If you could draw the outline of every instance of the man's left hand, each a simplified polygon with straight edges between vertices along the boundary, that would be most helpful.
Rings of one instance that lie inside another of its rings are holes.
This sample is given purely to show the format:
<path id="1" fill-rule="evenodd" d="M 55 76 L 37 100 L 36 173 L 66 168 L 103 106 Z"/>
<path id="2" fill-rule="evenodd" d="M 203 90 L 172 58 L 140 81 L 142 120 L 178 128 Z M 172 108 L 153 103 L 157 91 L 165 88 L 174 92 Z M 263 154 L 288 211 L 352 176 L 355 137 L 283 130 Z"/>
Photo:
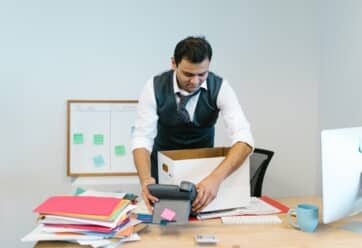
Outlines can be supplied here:
<path id="1" fill-rule="evenodd" d="M 201 212 L 201 210 L 205 208 L 212 200 L 214 200 L 217 195 L 219 188 L 220 185 L 222 181 L 216 177 L 211 175 L 209 175 L 209 176 L 205 178 L 200 182 L 196 185 L 197 192 L 197 196 L 192 205 L 192 210 L 195 212 Z"/>

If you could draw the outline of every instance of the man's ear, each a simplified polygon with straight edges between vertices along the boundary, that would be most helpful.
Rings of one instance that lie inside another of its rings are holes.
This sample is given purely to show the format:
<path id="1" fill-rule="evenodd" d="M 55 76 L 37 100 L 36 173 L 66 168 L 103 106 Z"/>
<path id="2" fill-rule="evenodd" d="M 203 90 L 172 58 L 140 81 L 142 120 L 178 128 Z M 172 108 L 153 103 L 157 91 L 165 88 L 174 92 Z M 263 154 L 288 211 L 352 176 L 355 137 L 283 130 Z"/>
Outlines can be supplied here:
<path id="1" fill-rule="evenodd" d="M 177 67 L 176 64 L 174 57 L 171 57 L 171 66 L 172 70 L 176 70 Z"/>

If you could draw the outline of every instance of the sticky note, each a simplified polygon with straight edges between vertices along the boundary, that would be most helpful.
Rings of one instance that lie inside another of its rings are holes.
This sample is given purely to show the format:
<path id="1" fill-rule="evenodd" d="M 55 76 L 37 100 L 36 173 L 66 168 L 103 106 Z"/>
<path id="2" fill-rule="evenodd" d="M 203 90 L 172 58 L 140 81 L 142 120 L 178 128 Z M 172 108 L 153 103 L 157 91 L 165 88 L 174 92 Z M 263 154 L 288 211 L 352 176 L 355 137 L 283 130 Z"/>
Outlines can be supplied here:
<path id="1" fill-rule="evenodd" d="M 94 157 L 93 156 L 93 160 L 94 166 L 99 167 L 104 166 L 104 160 L 102 155 L 98 155 Z"/>
<path id="2" fill-rule="evenodd" d="M 93 143 L 96 145 L 103 145 L 104 143 L 104 135 L 102 134 L 94 134 L 93 137 Z"/>
<path id="3" fill-rule="evenodd" d="M 119 145 L 115 146 L 115 152 L 116 156 L 124 156 L 126 153 L 126 149 L 124 145 Z"/>
<path id="4" fill-rule="evenodd" d="M 74 195 L 79 195 L 85 192 L 85 190 L 83 188 L 77 187 L 75 191 Z"/>
<path id="5" fill-rule="evenodd" d="M 168 221 L 172 221 L 176 215 L 176 214 L 173 210 L 166 208 L 165 208 L 161 214 L 161 218 Z"/>
<path id="6" fill-rule="evenodd" d="M 83 144 L 84 142 L 83 134 L 81 133 L 74 133 L 73 136 L 73 144 Z"/>

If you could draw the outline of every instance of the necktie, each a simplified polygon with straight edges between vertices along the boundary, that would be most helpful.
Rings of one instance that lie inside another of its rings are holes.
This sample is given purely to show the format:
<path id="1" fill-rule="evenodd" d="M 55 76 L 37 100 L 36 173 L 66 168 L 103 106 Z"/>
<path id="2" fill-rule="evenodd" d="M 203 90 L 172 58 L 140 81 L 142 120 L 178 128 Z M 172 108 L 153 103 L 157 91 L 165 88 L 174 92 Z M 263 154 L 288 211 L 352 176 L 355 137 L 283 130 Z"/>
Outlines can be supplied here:
<path id="1" fill-rule="evenodd" d="M 183 95 L 179 92 L 176 93 L 180 100 L 179 105 L 178 103 L 178 108 L 177 110 L 181 117 L 183 121 L 187 122 L 185 123 L 190 123 L 191 121 L 189 114 L 186 109 L 186 105 L 189 100 L 198 93 L 199 93 L 201 88 L 200 88 L 191 94 L 187 95 Z"/>

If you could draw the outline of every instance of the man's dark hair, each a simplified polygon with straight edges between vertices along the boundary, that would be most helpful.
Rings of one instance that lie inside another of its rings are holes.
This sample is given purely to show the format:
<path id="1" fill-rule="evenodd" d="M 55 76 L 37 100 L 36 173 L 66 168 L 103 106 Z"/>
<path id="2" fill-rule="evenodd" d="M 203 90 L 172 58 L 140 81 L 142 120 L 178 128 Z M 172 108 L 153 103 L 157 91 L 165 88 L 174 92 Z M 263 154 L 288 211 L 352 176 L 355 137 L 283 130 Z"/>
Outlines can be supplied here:
<path id="1" fill-rule="evenodd" d="M 190 36 L 180 41 L 176 46 L 174 52 L 174 57 L 176 65 L 176 66 L 180 63 L 182 59 L 185 59 L 192 63 L 200 63 L 206 59 L 207 58 L 211 61 L 212 54 L 212 50 L 211 46 L 207 40 L 203 37 L 198 37 Z"/>

